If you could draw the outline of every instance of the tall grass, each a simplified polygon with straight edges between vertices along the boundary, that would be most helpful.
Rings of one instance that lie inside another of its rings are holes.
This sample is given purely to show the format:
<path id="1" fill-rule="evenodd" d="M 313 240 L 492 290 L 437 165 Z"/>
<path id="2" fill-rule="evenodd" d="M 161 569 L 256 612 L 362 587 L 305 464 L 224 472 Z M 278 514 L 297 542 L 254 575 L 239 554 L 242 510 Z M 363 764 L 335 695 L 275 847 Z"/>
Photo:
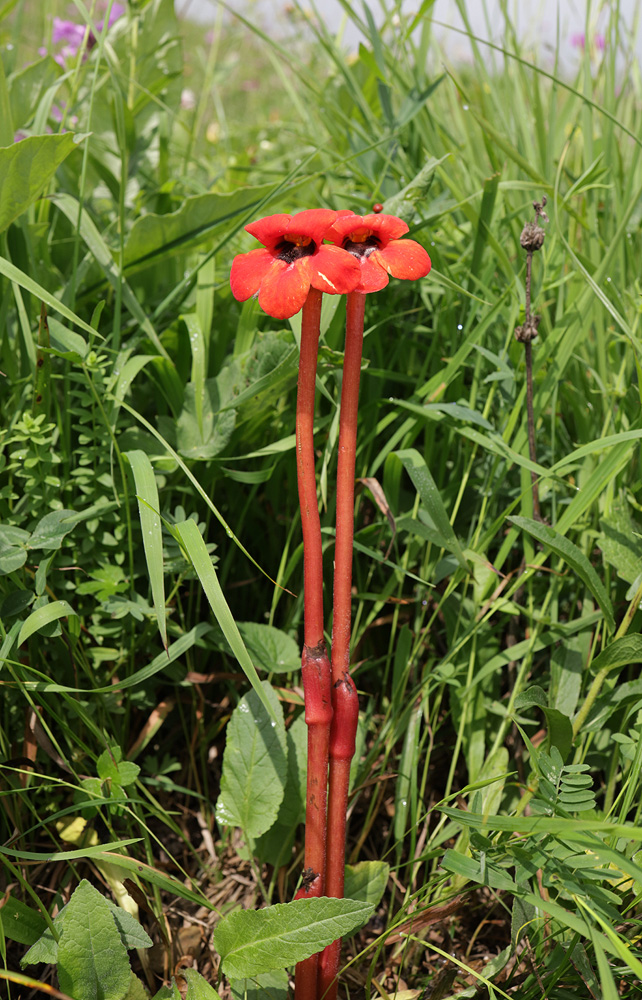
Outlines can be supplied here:
<path id="1" fill-rule="evenodd" d="M 383 996 L 436 984 L 440 954 L 455 973 L 444 996 L 639 996 L 640 804 L 640 523 L 640 261 L 642 257 L 642 110 L 639 68 L 617 4 L 605 7 L 605 49 L 587 44 L 572 76 L 562 70 L 564 38 L 552 57 L 517 37 L 504 7 L 503 42 L 491 44 L 467 30 L 472 62 L 452 65 L 436 44 L 429 1 L 414 16 L 394 7 L 378 28 L 368 7 L 342 6 L 365 40 L 350 56 L 317 16 L 294 12 L 293 38 L 278 38 L 222 7 L 209 39 L 155 0 L 132 7 L 86 57 L 59 69 L 49 56 L 35 62 L 49 23 L 26 1 L 0 7 L 0 38 L 13 133 L 87 133 L 0 232 L 1 401 L 0 538 L 2 857 L 11 891 L 54 912 L 91 861 L 46 860 L 73 847 L 141 838 L 128 852 L 160 872 L 146 891 L 157 920 L 174 920 L 163 864 L 184 875 L 203 906 L 230 906 L 207 881 L 228 879 L 238 838 L 213 819 L 226 723 L 246 684 L 172 525 L 188 516 L 197 522 L 216 568 L 224 604 L 237 622 L 267 623 L 300 641 L 302 564 L 293 443 L 298 324 L 280 324 L 233 300 L 226 283 L 232 256 L 253 246 L 242 225 L 260 215 L 320 206 L 368 211 L 374 201 L 405 219 L 434 260 L 430 278 L 368 297 L 358 445 L 352 655 L 362 708 L 361 758 L 352 789 L 349 861 L 383 857 L 394 867 L 376 933 L 361 933 L 348 948 L 347 989 Z M 343 303 L 323 307 L 317 446 L 326 579 L 331 578 Z M 523 351 L 513 334 L 524 318 L 525 257 L 519 235 L 544 193 L 550 218 L 544 247 L 533 263 L 533 310 L 542 318 L 533 348 L 537 463 L 529 460 Z M 300 867 L 302 832 L 294 828 L 273 872 L 275 844 L 264 844 L 251 871 L 249 896 L 291 899 Z M 161 519 L 153 536 L 163 569 L 146 552 L 128 453 L 143 453 L 151 460 Z M 115 745 L 142 770 L 130 786 L 100 781 L 95 762 Z M 296 675 L 281 679 L 251 646 L 251 626 L 240 626 L 252 658 L 280 688 L 288 723 L 300 711 Z M 533 519 L 531 472 L 537 472 L 543 524 Z M 17 970 L 19 950 L 2 949 L 6 968 Z M 205 945 L 196 958 L 205 975 L 214 960 Z M 72 15 L 89 23 L 90 9 L 78 1 Z M 169 660 L 158 630 L 165 608 Z M 93 873 L 108 885 L 111 875 L 101 861 Z M 22 865 L 27 850 L 41 867 Z"/>

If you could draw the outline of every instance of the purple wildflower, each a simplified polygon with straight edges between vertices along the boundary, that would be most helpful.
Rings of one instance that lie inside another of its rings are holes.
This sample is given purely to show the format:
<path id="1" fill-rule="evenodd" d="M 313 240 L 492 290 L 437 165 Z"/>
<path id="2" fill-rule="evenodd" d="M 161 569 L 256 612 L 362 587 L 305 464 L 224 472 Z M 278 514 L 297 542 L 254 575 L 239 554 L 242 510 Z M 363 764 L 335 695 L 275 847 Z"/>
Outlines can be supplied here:
<path id="1" fill-rule="evenodd" d="M 85 27 L 72 21 L 62 19 L 54 16 L 52 37 L 53 45 L 63 41 L 67 43 L 69 47 L 73 49 L 74 55 L 80 47 L 85 33 Z"/>

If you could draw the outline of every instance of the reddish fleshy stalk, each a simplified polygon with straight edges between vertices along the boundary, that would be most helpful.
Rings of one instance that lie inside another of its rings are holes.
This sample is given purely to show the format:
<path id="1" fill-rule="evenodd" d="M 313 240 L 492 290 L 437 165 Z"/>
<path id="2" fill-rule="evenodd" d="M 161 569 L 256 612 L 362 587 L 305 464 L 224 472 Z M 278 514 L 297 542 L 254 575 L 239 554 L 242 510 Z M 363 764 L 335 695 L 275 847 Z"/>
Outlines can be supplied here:
<path id="1" fill-rule="evenodd" d="M 326 235 L 358 260 L 361 268 L 361 281 L 347 299 L 346 340 L 341 401 L 338 468 L 332 647 L 332 694 L 334 715 L 331 728 L 330 743 L 326 894 L 338 898 L 343 897 L 347 806 L 351 762 L 354 754 L 358 719 L 358 698 L 354 682 L 349 672 L 350 655 L 354 496 L 358 405 L 362 352 L 365 293 L 378 290 L 388 284 L 389 276 L 412 279 L 426 276 L 432 266 L 427 252 L 416 241 L 399 239 L 408 231 L 408 226 L 399 218 L 375 213 L 367 216 L 341 215 Z M 339 939 L 326 948 L 319 961 L 318 984 L 318 1000 L 336 1000 L 341 943 Z"/>
<path id="2" fill-rule="evenodd" d="M 330 666 L 324 639 L 322 543 L 316 484 L 314 444 L 314 424 L 315 392 L 322 292 L 310 288 L 302 313 L 301 343 L 297 399 L 296 434 L 297 473 L 304 551 L 304 645 L 302 659 L 302 673 L 305 701 L 305 720 L 308 727 L 308 743 L 305 850 L 305 868 L 309 878 L 295 898 L 321 897 L 325 889 L 328 760 L 332 710 Z M 316 954 L 297 964 L 295 978 L 295 1000 L 316 1000 L 318 958 Z"/>
<path id="3" fill-rule="evenodd" d="M 281 214 L 270 216 L 247 225 L 245 229 L 265 246 L 234 257 L 229 281 L 233 294 L 241 302 L 257 294 L 261 308 L 270 315 L 279 319 L 289 318 L 301 310 L 311 288 L 332 294 L 344 294 L 353 290 L 360 279 L 358 264 L 353 257 L 337 246 L 323 243 L 325 233 L 338 216 L 337 212 L 323 209 L 301 211 L 295 215 Z"/>

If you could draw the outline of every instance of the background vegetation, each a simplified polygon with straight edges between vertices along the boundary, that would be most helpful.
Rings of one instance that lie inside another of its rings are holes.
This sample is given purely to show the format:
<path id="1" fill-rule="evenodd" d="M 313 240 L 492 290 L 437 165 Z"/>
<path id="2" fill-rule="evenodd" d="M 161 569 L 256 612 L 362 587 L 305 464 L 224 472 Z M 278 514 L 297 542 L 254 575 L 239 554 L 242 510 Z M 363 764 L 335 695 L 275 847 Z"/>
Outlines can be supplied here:
<path id="1" fill-rule="evenodd" d="M 242 226 L 258 216 L 319 206 L 367 212 L 375 201 L 405 219 L 434 260 L 430 277 L 368 296 L 358 457 L 353 659 L 362 708 L 361 745 L 351 801 L 348 861 L 384 860 L 391 865 L 383 900 L 371 922 L 346 944 L 344 988 L 350 996 L 635 998 L 642 989 L 640 823 L 642 558 L 640 490 L 642 111 L 639 66 L 615 4 L 605 5 L 605 38 L 596 38 L 590 4 L 577 71 L 571 80 L 559 68 L 564 39 L 551 60 L 518 39 L 507 16 L 500 47 L 471 36 L 472 63 L 450 66 L 435 46 L 429 0 L 413 15 L 391 6 L 379 31 L 368 8 L 343 7 L 366 41 L 349 57 L 317 18 L 292 10 L 289 37 L 276 38 L 222 7 L 211 32 L 177 20 L 169 1 L 132 0 L 107 32 L 97 30 L 104 9 L 10 1 L 0 5 L 0 371 L 0 684 L 2 966 L 15 973 L 34 932 L 11 930 L 39 907 L 52 917 L 83 877 L 118 899 L 123 880 L 104 853 L 109 844 L 143 871 L 134 903 L 156 947 L 132 961 L 151 989 L 191 964 L 214 983 L 219 966 L 210 931 L 222 912 L 291 899 L 300 875 L 302 842 L 296 766 L 286 788 L 290 814 L 255 842 L 215 818 L 227 721 L 248 686 L 211 606 L 174 525 L 191 518 L 199 528 L 224 595 L 255 667 L 275 687 L 290 734 L 300 731 L 301 550 L 293 447 L 298 323 L 281 324 L 234 300 L 226 283 L 233 254 L 255 245 Z M 332 573 L 334 480 L 344 303 L 325 303 L 318 422 L 318 466 L 328 581 Z M 519 232 L 545 193 L 550 224 L 533 266 L 533 309 L 542 319 L 533 349 L 537 462 L 528 459 L 523 348 L 513 333 L 524 318 L 525 259 Z M 51 42 L 54 13 L 88 27 L 74 54 Z M 532 517 L 531 470 L 537 473 L 544 524 Z M 38 966 L 38 980 L 55 981 L 52 966 Z"/>

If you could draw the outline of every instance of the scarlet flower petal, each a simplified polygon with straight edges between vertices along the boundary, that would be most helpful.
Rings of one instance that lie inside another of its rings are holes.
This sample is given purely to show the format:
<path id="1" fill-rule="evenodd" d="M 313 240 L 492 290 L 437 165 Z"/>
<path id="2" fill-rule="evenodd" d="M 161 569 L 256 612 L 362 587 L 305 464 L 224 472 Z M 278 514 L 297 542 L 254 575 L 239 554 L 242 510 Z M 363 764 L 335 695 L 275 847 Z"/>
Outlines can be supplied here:
<path id="1" fill-rule="evenodd" d="M 318 247 L 322 242 L 327 231 L 337 217 L 337 211 L 322 209 L 313 209 L 299 212 L 292 216 L 285 231 L 285 235 L 308 236 Z"/>
<path id="2" fill-rule="evenodd" d="M 354 214 L 345 213 L 340 215 L 326 233 L 325 238 L 336 244 L 342 244 L 343 240 L 352 232 L 363 227 L 363 218 Z"/>
<path id="3" fill-rule="evenodd" d="M 394 240 L 383 248 L 376 252 L 379 260 L 389 273 L 394 277 L 412 280 L 424 277 L 428 274 L 431 268 L 431 260 L 425 249 L 415 241 L 407 239 Z"/>
<path id="4" fill-rule="evenodd" d="M 266 313 L 278 319 L 286 319 L 296 314 L 302 307 L 307 297 L 310 286 L 310 257 L 303 257 L 290 264 L 277 258 L 262 282 L 259 292 L 259 304 Z"/>
<path id="5" fill-rule="evenodd" d="M 237 255 L 233 261 L 230 276 L 230 283 L 232 292 L 237 301 L 244 301 L 258 292 L 261 282 L 274 264 L 275 258 L 267 249 L 259 248 L 244 254 Z"/>
<path id="6" fill-rule="evenodd" d="M 310 282 L 313 287 L 321 291 L 331 294 L 346 294 L 354 290 L 361 280 L 361 265 L 355 257 L 339 247 L 334 245 L 322 245 L 316 254 L 308 258 L 310 262 Z"/>
<path id="7" fill-rule="evenodd" d="M 263 218 L 249 224 L 245 227 L 246 231 L 256 238 L 267 247 L 273 247 L 282 239 L 290 221 L 291 215 L 282 213 Z"/>
<path id="8" fill-rule="evenodd" d="M 375 235 L 384 243 L 397 239 L 409 231 L 408 225 L 401 219 L 394 216 L 383 214 L 371 214 L 363 217 L 363 222 L 364 226 L 372 230 Z"/>
<path id="9" fill-rule="evenodd" d="M 356 287 L 355 291 L 365 293 L 377 291 L 385 287 L 389 281 L 388 273 L 381 262 L 380 257 L 380 252 L 376 250 L 367 257 L 361 260 L 361 283 Z"/>

